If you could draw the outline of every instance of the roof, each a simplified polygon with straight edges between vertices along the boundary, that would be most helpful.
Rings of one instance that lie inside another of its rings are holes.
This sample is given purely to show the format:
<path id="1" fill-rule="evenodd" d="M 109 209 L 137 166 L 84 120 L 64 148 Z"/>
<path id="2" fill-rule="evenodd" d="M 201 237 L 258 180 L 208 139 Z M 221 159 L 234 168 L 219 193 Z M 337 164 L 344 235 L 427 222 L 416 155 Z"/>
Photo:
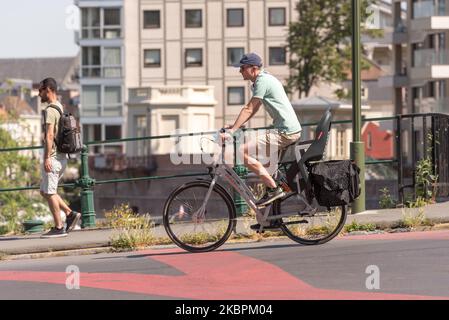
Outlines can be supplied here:
<path id="1" fill-rule="evenodd" d="M 385 73 L 380 66 L 373 61 L 365 57 L 364 60 L 369 64 L 369 68 L 364 70 L 361 70 L 361 81 L 377 80 L 384 75 L 385 75 Z M 350 69 L 347 73 L 347 78 L 348 80 L 352 80 L 352 72 Z"/>
<path id="2" fill-rule="evenodd" d="M 14 110 L 16 110 L 19 115 L 35 115 L 37 114 L 32 108 L 26 101 L 22 100 L 18 97 L 14 96 L 6 96 L 0 100 L 0 105 L 3 105 L 7 111 Z"/>
<path id="3" fill-rule="evenodd" d="M 14 59 L 0 59 L 0 82 L 5 81 L 3 80 L 12 78 L 19 79 L 30 79 L 35 84 L 37 84 L 44 79 L 48 77 L 53 77 L 57 82 L 59 84 L 63 83 L 77 62 L 77 57 L 61 57 L 57 58 L 36 58 Z"/>

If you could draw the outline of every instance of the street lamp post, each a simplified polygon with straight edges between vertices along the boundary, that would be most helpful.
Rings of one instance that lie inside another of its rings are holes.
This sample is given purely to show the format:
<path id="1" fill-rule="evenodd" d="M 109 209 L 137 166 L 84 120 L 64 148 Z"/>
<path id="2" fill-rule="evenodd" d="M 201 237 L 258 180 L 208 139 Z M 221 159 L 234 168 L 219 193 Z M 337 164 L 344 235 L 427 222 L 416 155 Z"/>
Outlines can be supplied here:
<path id="1" fill-rule="evenodd" d="M 353 140 L 350 145 L 351 157 L 360 169 L 360 178 L 361 194 L 355 201 L 352 206 L 352 213 L 357 213 L 365 211 L 365 156 L 364 143 L 361 139 L 361 75 L 360 62 L 361 54 L 360 31 L 360 5 L 362 0 L 352 0 L 352 96 L 353 110 L 352 114 L 353 120 Z"/>

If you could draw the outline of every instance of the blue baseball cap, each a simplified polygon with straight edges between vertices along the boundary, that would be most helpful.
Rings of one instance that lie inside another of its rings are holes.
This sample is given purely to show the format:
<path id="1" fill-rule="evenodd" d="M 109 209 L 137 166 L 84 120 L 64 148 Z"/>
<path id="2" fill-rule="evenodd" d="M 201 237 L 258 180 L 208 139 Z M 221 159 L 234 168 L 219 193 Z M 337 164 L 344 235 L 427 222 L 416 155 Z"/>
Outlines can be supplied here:
<path id="1" fill-rule="evenodd" d="M 255 66 L 262 67 L 262 60 L 260 56 L 255 53 L 250 53 L 243 55 L 243 56 L 238 64 L 233 64 L 235 65 L 233 66 L 238 68 L 244 65 L 250 65 Z"/>

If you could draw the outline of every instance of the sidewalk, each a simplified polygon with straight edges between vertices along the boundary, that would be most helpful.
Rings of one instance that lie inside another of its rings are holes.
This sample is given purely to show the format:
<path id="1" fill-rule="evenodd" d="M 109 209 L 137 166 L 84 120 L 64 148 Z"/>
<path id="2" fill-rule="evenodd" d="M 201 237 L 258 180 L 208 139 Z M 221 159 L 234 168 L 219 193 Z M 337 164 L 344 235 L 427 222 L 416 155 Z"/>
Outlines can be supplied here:
<path id="1" fill-rule="evenodd" d="M 91 229 L 87 230 L 72 231 L 66 238 L 52 239 L 41 239 L 40 234 L 36 234 L 24 236 L 0 236 L 0 257 L 3 255 L 18 255 L 44 253 L 72 250 L 106 248 L 110 246 L 110 239 L 116 231 L 112 229 Z M 388 209 L 384 210 L 370 210 L 354 215 L 348 215 L 346 225 L 355 221 L 361 224 L 371 223 L 375 224 L 381 228 L 387 228 L 397 226 L 398 222 L 403 219 L 403 209 Z M 449 223 L 449 202 L 444 202 L 426 206 L 424 209 L 425 216 L 432 222 L 437 223 Z M 154 235 L 158 237 L 162 237 L 166 236 L 165 229 L 161 225 L 154 228 Z M 242 233 L 246 233 L 243 224 L 240 220 L 237 224 L 237 232 Z"/>

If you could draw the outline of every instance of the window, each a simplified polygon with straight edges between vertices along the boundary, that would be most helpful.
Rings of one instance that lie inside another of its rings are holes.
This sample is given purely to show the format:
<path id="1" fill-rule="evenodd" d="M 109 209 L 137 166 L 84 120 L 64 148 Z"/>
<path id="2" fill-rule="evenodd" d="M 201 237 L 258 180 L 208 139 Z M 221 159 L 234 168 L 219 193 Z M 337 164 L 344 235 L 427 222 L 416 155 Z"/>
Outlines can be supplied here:
<path id="1" fill-rule="evenodd" d="M 136 116 L 135 119 L 136 137 L 145 137 L 149 135 L 148 131 L 147 120 L 147 116 L 145 115 L 143 116 Z M 148 154 L 149 140 L 140 140 L 135 142 L 136 143 L 137 151 L 137 156 L 144 156 Z"/>
<path id="2" fill-rule="evenodd" d="M 285 8 L 269 8 L 269 26 L 285 26 L 286 24 L 286 13 Z"/>
<path id="3" fill-rule="evenodd" d="M 120 86 L 114 87 L 116 86 L 112 87 L 105 87 L 104 92 L 104 106 L 102 115 L 105 116 L 121 116 L 122 98 L 121 88 Z"/>
<path id="4" fill-rule="evenodd" d="M 144 28 L 147 29 L 156 29 L 160 28 L 160 11 L 158 10 L 152 10 L 148 11 L 144 11 Z"/>
<path id="5" fill-rule="evenodd" d="M 336 151 L 336 156 L 340 158 L 346 156 L 346 147 L 345 149 L 346 143 L 346 134 L 345 130 L 337 130 Z"/>
<path id="6" fill-rule="evenodd" d="M 101 77 L 101 47 L 82 47 L 82 77 Z"/>
<path id="7" fill-rule="evenodd" d="M 285 65 L 286 63 L 286 52 L 285 48 L 281 47 L 270 47 L 269 50 L 269 64 L 272 65 Z"/>
<path id="8" fill-rule="evenodd" d="M 121 38 L 121 8 L 107 8 L 103 9 L 99 8 L 81 8 L 82 23 L 81 34 L 82 38 L 89 39 L 99 39 L 101 38 L 110 39 Z"/>
<path id="9" fill-rule="evenodd" d="M 101 30 L 100 23 L 100 9 L 98 8 L 83 8 L 81 9 L 82 21 L 82 38 L 100 38 L 100 33 L 101 35 L 100 28 Z"/>
<path id="10" fill-rule="evenodd" d="M 370 132 L 368 132 L 367 139 L 367 149 L 370 150 L 372 149 L 372 133 Z"/>
<path id="11" fill-rule="evenodd" d="M 110 9 L 104 9 L 104 19 L 103 38 L 108 39 L 120 38 L 121 36 L 121 10 L 118 8 L 112 8 Z"/>
<path id="12" fill-rule="evenodd" d="M 82 116 L 100 116 L 101 106 L 101 86 L 82 86 Z"/>
<path id="13" fill-rule="evenodd" d="M 228 105 L 243 105 L 245 102 L 245 92 L 244 87 L 228 87 L 228 92 L 227 97 L 228 95 L 227 101 L 228 99 Z"/>
<path id="14" fill-rule="evenodd" d="M 368 99 L 368 88 L 364 87 L 361 87 L 361 98 L 366 99 Z"/>
<path id="15" fill-rule="evenodd" d="M 112 78 L 121 77 L 121 47 L 115 47 L 105 48 L 97 47 L 82 47 L 82 76 L 87 78 L 92 77 L 99 77 Z"/>
<path id="16" fill-rule="evenodd" d="M 87 85 L 82 87 L 82 116 L 122 116 L 122 90 L 120 86 L 106 86 L 103 88 L 99 85 Z"/>
<path id="17" fill-rule="evenodd" d="M 243 27 L 244 25 L 244 10 L 242 9 L 227 9 L 227 27 Z"/>
<path id="18" fill-rule="evenodd" d="M 101 141 L 102 139 L 102 125 L 100 124 L 92 124 L 87 125 L 83 125 L 83 131 L 82 129 L 83 137 L 83 142 Z M 95 153 L 100 153 L 101 149 L 101 145 L 96 145 L 98 146 L 89 147 L 89 151 Z"/>
<path id="19" fill-rule="evenodd" d="M 121 126 L 119 125 L 106 125 L 105 128 L 105 140 L 110 140 L 121 139 Z M 114 154 L 118 155 L 122 153 L 123 151 L 122 146 L 118 145 L 115 145 L 107 144 L 103 146 L 104 148 L 104 153 L 109 154 Z"/>
<path id="20" fill-rule="evenodd" d="M 102 75 L 106 78 L 114 78 L 121 77 L 121 48 L 117 47 L 117 48 L 112 47 L 110 48 L 104 48 L 103 61 L 103 65 L 104 75 Z"/>
<path id="21" fill-rule="evenodd" d="M 105 136 L 106 140 L 121 139 L 121 126 L 119 125 L 106 125 L 105 128 Z"/>
<path id="22" fill-rule="evenodd" d="M 203 58 L 202 55 L 202 49 L 186 49 L 185 58 L 185 66 L 188 67 L 201 67 Z"/>
<path id="23" fill-rule="evenodd" d="M 156 67 L 161 67 L 161 50 L 159 49 L 148 49 L 144 50 L 144 66 L 145 68 Z"/>
<path id="24" fill-rule="evenodd" d="M 196 10 L 185 10 L 185 27 L 188 28 L 201 28 L 202 26 L 202 10 L 194 9 Z"/>
<path id="25" fill-rule="evenodd" d="M 244 48 L 228 48 L 227 51 L 227 65 L 230 66 L 237 64 L 240 60 L 244 54 Z"/>

